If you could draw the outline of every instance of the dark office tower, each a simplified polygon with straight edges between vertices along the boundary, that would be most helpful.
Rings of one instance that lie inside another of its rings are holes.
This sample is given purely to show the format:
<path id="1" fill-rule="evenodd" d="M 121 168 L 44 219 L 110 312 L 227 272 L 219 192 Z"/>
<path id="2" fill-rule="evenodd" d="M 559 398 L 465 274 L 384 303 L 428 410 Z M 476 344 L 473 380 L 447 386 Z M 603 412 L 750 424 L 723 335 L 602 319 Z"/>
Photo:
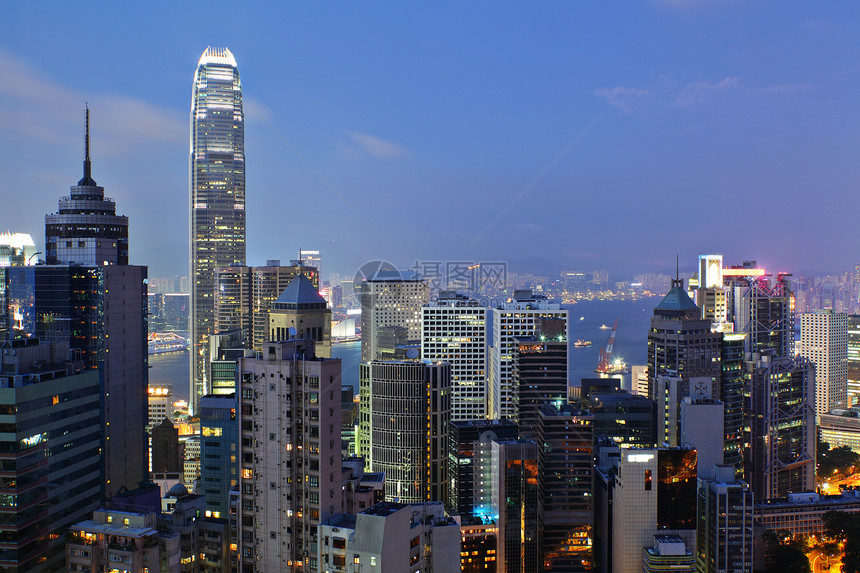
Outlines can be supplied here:
<path id="1" fill-rule="evenodd" d="M 860 315 L 848 315 L 847 342 L 847 401 L 849 406 L 853 406 L 860 398 Z"/>
<path id="2" fill-rule="evenodd" d="M 644 396 L 632 395 L 624 390 L 615 392 L 599 392 L 590 394 L 587 406 L 594 419 L 594 433 L 608 438 L 618 445 L 632 447 L 654 447 L 656 440 L 656 409 L 654 401 Z"/>
<path id="3" fill-rule="evenodd" d="M 475 497 L 476 515 L 495 520 L 498 525 L 497 570 L 509 573 L 538 573 L 540 565 L 540 503 L 538 446 L 534 441 L 507 439 L 475 443 Z"/>
<path id="4" fill-rule="evenodd" d="M 514 346 L 512 376 L 518 406 L 516 410 L 516 420 L 522 429 L 522 437 L 536 437 L 540 408 L 546 404 L 552 404 L 558 407 L 568 403 L 568 343 L 566 333 L 566 321 L 559 319 L 545 319 L 539 321 L 538 332 L 535 336 L 521 337 L 516 338 Z"/>
<path id="5" fill-rule="evenodd" d="M 374 361 L 360 365 L 359 452 L 372 472 L 385 472 L 385 500 L 405 503 L 416 503 L 424 501 L 444 501 L 447 488 L 448 429 L 451 412 L 451 367 L 449 363 L 431 363 L 419 361 Z"/>
<path id="6" fill-rule="evenodd" d="M 720 400 L 724 406 L 724 464 L 733 466 L 741 476 L 743 468 L 743 454 L 744 382 L 745 334 L 724 333 L 722 338 L 721 349 L 721 369 Z"/>
<path id="7" fill-rule="evenodd" d="M 789 275 L 779 273 L 773 284 L 761 269 L 755 269 L 755 261 L 744 263 L 741 268 L 732 269 L 734 276 L 725 278 L 727 294 L 727 307 L 728 317 L 734 324 L 734 332 L 748 334 L 746 341 L 746 352 L 755 353 L 773 353 L 777 356 L 794 356 L 794 317 Z M 749 275 L 737 275 L 745 270 Z"/>
<path id="8" fill-rule="evenodd" d="M 542 508 L 541 517 L 542 571 L 560 571 L 566 572 L 590 570 L 592 563 L 593 515 L 593 418 L 588 412 L 566 405 L 559 408 L 552 405 L 544 405 L 539 409 L 538 428 L 540 451 L 540 479 Z"/>
<path id="9" fill-rule="evenodd" d="M 697 571 L 704 573 L 734 572 L 747 573 L 752 571 L 753 531 L 753 495 L 746 483 L 735 478 L 735 467 L 727 465 L 714 466 L 713 477 L 698 477 L 697 534 L 696 553 Z"/>
<path id="10" fill-rule="evenodd" d="M 148 419 L 148 382 L 147 267 L 130 265 L 101 267 L 99 288 L 88 294 L 96 307 L 100 301 L 103 321 L 100 332 L 100 340 L 92 341 L 94 347 L 102 347 L 101 364 L 104 391 L 106 492 L 108 497 L 123 487 L 133 489 L 148 476 L 146 465 L 147 440 L 145 429 Z M 82 293 L 75 292 L 72 299 L 75 304 L 80 304 Z"/>
<path id="11" fill-rule="evenodd" d="M 649 396 L 655 399 L 655 382 L 658 376 L 677 376 L 683 379 L 681 394 L 688 396 L 690 377 L 708 377 L 715 381 L 712 387 L 715 394 L 711 398 L 719 398 L 720 364 L 720 346 L 721 334 L 711 332 L 711 320 L 701 319 L 701 311 L 685 292 L 683 286 L 683 280 L 673 280 L 671 289 L 655 309 L 648 337 Z"/>
<path id="12" fill-rule="evenodd" d="M 475 442 L 486 442 L 505 439 L 517 439 L 519 429 L 516 423 L 510 420 L 471 420 L 467 421 L 452 421 L 449 426 L 448 474 L 448 496 L 446 502 L 446 509 L 449 514 L 468 517 L 474 514 L 474 466 Z"/>
<path id="13" fill-rule="evenodd" d="M 180 472 L 183 470 L 179 447 L 178 429 L 174 426 L 168 417 L 165 417 L 159 425 L 152 428 L 152 471 L 157 473 L 176 472 Z"/>
<path id="14" fill-rule="evenodd" d="M 227 395 L 209 395 L 202 397 L 200 404 L 201 446 L 200 486 L 197 492 L 206 496 L 206 515 L 218 518 L 226 518 L 229 514 L 229 491 L 238 484 L 238 469 L 239 425 L 237 413 L 237 403 L 235 394 Z"/>
<path id="15" fill-rule="evenodd" d="M 190 269 L 191 291 L 190 328 L 192 344 L 190 403 L 192 410 L 197 411 L 200 397 L 206 392 L 205 372 L 209 345 L 208 336 L 215 333 L 214 301 L 215 268 L 245 264 L 246 248 L 244 118 L 240 77 L 234 56 L 228 49 L 208 47 L 199 60 L 194 79 L 190 120 L 191 130 L 190 175 Z"/>
<path id="16" fill-rule="evenodd" d="M 147 393 L 148 381 L 146 267 L 126 265 L 91 267 L 72 265 L 39 265 L 37 266 L 0 268 L 0 307 L 13 323 L 9 334 L 12 338 L 35 336 L 48 341 L 63 341 L 80 353 L 86 368 L 98 371 L 102 381 L 102 418 L 104 425 L 104 455 L 106 492 L 109 497 L 122 486 L 133 488 L 147 477 L 145 462 L 147 449 L 145 429 L 148 419 Z"/>
<path id="17" fill-rule="evenodd" d="M 785 496 L 789 494 L 815 490 L 816 451 L 815 400 L 813 391 L 815 371 L 813 363 L 802 357 L 788 358 L 754 354 L 745 364 L 746 393 L 747 397 L 745 427 L 749 428 L 750 434 L 745 441 L 749 445 L 744 452 L 744 479 L 749 484 L 757 500 L 764 500 Z"/>
<path id="18" fill-rule="evenodd" d="M 87 518 L 101 504 L 103 489 L 99 450 L 101 446 L 100 391 L 98 371 L 84 368 L 78 352 L 69 352 L 68 343 L 41 343 L 36 337 L 0 342 L 0 405 L 4 428 L 0 438 L 0 456 L 3 466 L 3 502 L 0 506 L 0 570 L 11 573 L 63 570 L 65 533 L 71 525 Z"/>
<path id="19" fill-rule="evenodd" d="M 129 261 L 128 252 L 128 217 L 117 215 L 115 201 L 105 196 L 103 187 L 99 187 L 91 175 L 91 164 L 89 150 L 89 112 L 87 108 L 83 178 L 75 185 L 70 187 L 70 196 L 59 199 L 58 213 L 45 216 L 46 256 L 47 264 L 75 264 L 86 266 L 127 265 Z"/>

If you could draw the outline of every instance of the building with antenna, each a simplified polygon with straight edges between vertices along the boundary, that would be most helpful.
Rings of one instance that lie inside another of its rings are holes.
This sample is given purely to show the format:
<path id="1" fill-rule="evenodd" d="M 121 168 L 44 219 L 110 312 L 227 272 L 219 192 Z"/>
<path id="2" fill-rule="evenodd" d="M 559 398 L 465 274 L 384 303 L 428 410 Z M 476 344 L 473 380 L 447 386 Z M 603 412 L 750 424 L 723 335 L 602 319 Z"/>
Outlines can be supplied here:
<path id="1" fill-rule="evenodd" d="M 103 187 L 97 185 L 91 174 L 89 123 L 89 108 L 86 113 L 85 148 L 83 170 L 83 177 L 70 190 L 70 195 L 60 198 L 57 213 L 47 215 L 45 219 L 46 257 L 48 264 L 75 264 L 86 266 L 129 265 L 128 218 L 117 214 L 115 201 L 105 196 Z"/>
<path id="2" fill-rule="evenodd" d="M 84 370 L 98 372 L 101 398 L 94 406 L 102 426 L 99 446 L 90 451 L 101 463 L 103 495 L 111 496 L 122 487 L 134 488 L 147 477 L 146 442 L 148 368 L 147 319 L 147 267 L 128 265 L 127 217 L 115 215 L 114 201 L 104 198 L 104 189 L 96 185 L 92 177 L 88 141 L 86 137 L 83 178 L 71 188 L 71 196 L 60 200 L 60 213 L 46 215 L 46 238 L 52 264 L 0 267 L 0 336 L 11 339 L 33 339 L 65 343 L 80 356 Z"/>

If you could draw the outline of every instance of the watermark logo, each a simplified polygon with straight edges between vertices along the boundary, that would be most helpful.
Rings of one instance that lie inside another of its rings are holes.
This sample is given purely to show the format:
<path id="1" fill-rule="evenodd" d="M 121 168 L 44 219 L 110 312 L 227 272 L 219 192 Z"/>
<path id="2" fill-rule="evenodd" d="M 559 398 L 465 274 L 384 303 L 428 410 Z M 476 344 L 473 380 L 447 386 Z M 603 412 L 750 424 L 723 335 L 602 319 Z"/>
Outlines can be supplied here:
<path id="1" fill-rule="evenodd" d="M 398 278 L 403 276 L 394 264 L 387 261 L 379 260 L 373 260 L 365 263 L 358 268 L 353 278 L 353 287 L 356 298 L 359 302 L 363 283 L 368 279 L 383 275 L 387 278 Z"/>
<path id="2" fill-rule="evenodd" d="M 400 278 L 417 278 L 426 281 L 429 287 L 431 300 L 436 300 L 440 292 L 453 291 L 473 295 L 497 295 L 506 289 L 508 276 L 507 261 L 472 261 L 416 260 L 410 271 L 402 272 L 391 262 L 380 260 L 374 260 L 365 263 L 356 271 L 353 281 L 354 292 L 357 300 L 361 300 L 362 284 L 367 280 L 373 278 L 395 279 Z"/>

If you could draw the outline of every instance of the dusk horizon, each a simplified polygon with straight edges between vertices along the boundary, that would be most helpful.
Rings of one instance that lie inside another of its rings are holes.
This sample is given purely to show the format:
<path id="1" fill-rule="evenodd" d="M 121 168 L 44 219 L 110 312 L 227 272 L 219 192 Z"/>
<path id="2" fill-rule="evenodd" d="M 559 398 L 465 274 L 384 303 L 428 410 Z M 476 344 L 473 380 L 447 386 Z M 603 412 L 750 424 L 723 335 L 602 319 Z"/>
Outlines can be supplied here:
<path id="1" fill-rule="evenodd" d="M 614 277 L 673 268 L 676 253 L 688 270 L 699 253 L 722 252 L 730 265 L 753 259 L 769 270 L 837 272 L 853 267 L 857 240 L 849 224 L 859 176 L 853 160 L 860 143 L 860 118 L 855 110 L 860 84 L 856 38 L 860 12 L 849 3 L 812 8 L 793 2 L 774 12 L 765 4 L 653 1 L 621 9 L 555 3 L 529 7 L 437 5 L 435 9 L 344 7 L 336 11 L 271 7 L 220 20 L 215 9 L 201 14 L 191 8 L 164 6 L 157 17 L 113 5 L 86 12 L 59 4 L 47 15 L 23 3 L 6 7 L 0 56 L 3 75 L 3 168 L 8 186 L 0 229 L 31 234 L 41 250 L 43 216 L 56 210 L 56 198 L 80 177 L 85 102 L 91 110 L 93 176 L 130 220 L 131 262 L 150 266 L 150 276 L 184 275 L 188 267 L 188 115 L 194 64 L 207 46 L 229 47 L 239 63 L 246 108 L 248 263 L 295 259 L 299 249 L 320 249 L 328 271 L 349 275 L 365 261 L 382 259 L 407 268 L 417 260 L 505 261 L 538 257 L 572 270 L 608 269 Z M 104 32 L 98 43 L 75 41 L 87 26 Z M 135 27 L 108 24 L 133 19 Z M 159 41 L 146 30 L 159 27 Z"/>

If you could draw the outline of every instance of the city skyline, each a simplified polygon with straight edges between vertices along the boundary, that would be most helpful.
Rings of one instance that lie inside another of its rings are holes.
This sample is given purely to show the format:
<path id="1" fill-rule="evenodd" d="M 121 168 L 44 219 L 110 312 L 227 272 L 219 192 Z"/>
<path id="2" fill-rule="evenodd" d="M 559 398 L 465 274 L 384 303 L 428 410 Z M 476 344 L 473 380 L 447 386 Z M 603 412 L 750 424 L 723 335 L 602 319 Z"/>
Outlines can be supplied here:
<path id="1" fill-rule="evenodd" d="M 854 265 L 849 253 L 857 247 L 849 220 L 857 178 L 853 163 L 860 117 L 852 112 L 860 82 L 853 39 L 860 24 L 858 9 L 847 2 L 813 9 L 802 3 L 785 4 L 776 13 L 765 6 L 718 2 L 653 1 L 619 9 L 551 4 L 530 7 L 435 5 L 434 9 L 346 7 L 332 13 L 316 8 L 255 8 L 226 22 L 184 7 L 166 7 L 155 17 L 112 5 L 85 12 L 61 5 L 45 15 L 24 4 L 7 7 L 0 54 L 5 110 L 2 162 L 11 193 L 5 193 L 0 229 L 40 236 L 40 221 L 79 164 L 81 110 L 87 101 L 93 111 L 93 155 L 98 157 L 100 180 L 122 204 L 130 220 L 131 263 L 150 265 L 153 277 L 180 274 L 187 268 L 187 72 L 207 45 L 228 46 L 241 62 L 247 107 L 248 189 L 248 264 L 260 264 L 271 258 L 292 259 L 300 248 L 320 249 L 328 270 L 349 274 L 367 260 L 384 259 L 406 268 L 415 260 L 514 260 L 537 256 L 571 268 L 634 272 L 670 268 L 676 251 L 688 262 L 698 253 L 720 250 L 731 261 L 754 259 L 767 269 L 832 271 Z M 83 42 L 74 32 L 87 25 L 106 31 L 101 43 Z M 152 20 L 163 26 L 165 41 L 149 42 Z M 467 220 L 451 216 L 454 205 L 471 214 Z M 135 20 L 135 27 L 107 24 Z"/>

